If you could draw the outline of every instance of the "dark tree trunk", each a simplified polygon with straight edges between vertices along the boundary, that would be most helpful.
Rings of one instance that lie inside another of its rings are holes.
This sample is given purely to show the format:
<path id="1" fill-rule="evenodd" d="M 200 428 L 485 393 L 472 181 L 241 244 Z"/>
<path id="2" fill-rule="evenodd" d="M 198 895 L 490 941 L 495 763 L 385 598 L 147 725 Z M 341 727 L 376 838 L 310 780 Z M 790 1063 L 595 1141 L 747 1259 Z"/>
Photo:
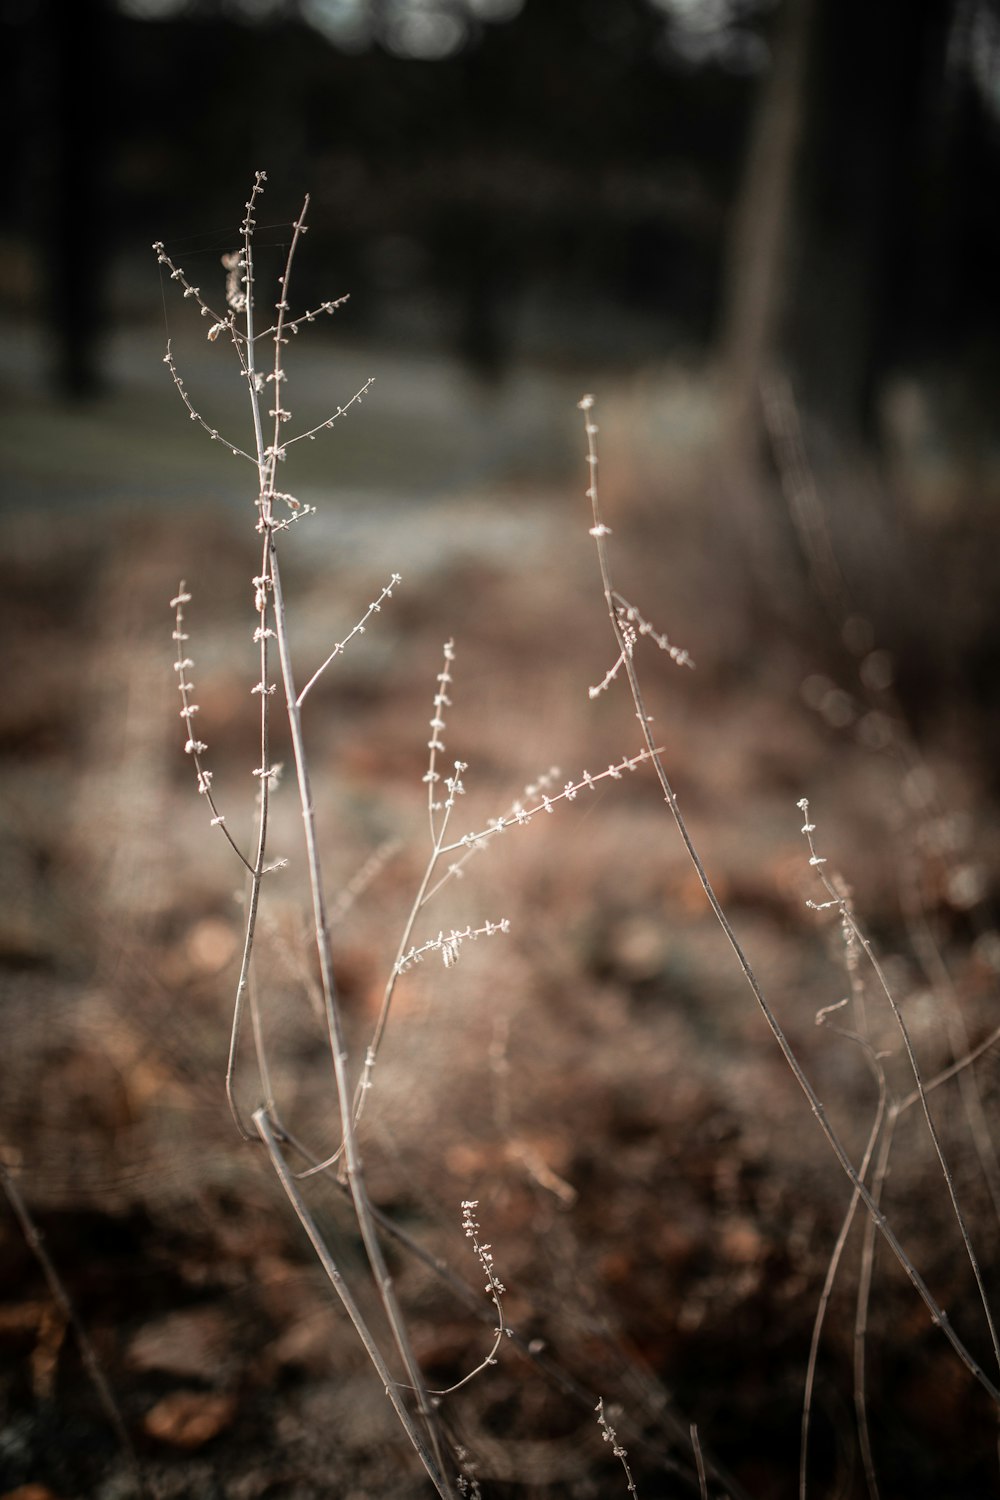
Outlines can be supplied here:
<path id="1" fill-rule="evenodd" d="M 101 388 L 100 337 L 107 324 L 108 246 L 112 239 L 109 226 L 110 122 L 114 105 L 113 24 L 103 0 L 46 0 L 35 8 L 28 66 L 30 103 L 35 123 L 33 134 L 38 211 L 34 230 L 39 246 L 43 280 L 43 317 L 50 337 L 52 378 L 58 390 L 72 398 L 94 394 Z"/>
<path id="2" fill-rule="evenodd" d="M 805 235 L 796 277 L 795 315 L 787 339 L 807 405 L 824 410 L 837 430 L 870 444 L 876 437 L 878 398 L 884 376 L 923 332 L 920 287 L 926 285 L 927 175 L 943 125 L 948 35 L 954 7 L 950 0 L 820 0 L 809 75 L 808 113 L 800 197 Z"/>
<path id="3" fill-rule="evenodd" d="M 727 409 L 728 440 L 743 451 L 753 447 L 758 424 L 760 383 L 778 356 L 783 312 L 787 294 L 788 268 L 794 212 L 795 172 L 804 123 L 807 58 L 815 0 L 785 0 L 773 41 L 773 62 L 764 76 L 751 132 L 742 184 L 733 215 L 729 237 L 720 340 L 720 358 Z"/>

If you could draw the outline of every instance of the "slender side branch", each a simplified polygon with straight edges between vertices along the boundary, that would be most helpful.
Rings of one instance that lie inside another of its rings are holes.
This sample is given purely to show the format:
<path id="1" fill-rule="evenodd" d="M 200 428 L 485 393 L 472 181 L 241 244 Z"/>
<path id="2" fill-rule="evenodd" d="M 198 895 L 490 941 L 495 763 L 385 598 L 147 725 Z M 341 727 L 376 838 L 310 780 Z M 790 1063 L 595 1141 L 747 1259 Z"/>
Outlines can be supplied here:
<path id="1" fill-rule="evenodd" d="M 510 827 L 524 825 L 538 814 L 552 812 L 559 802 L 574 800 L 579 793 L 586 790 L 593 791 L 598 783 L 607 779 L 620 780 L 625 773 L 634 771 L 645 762 L 654 759 L 657 752 L 648 748 L 607 767 L 604 771 L 592 775 L 585 769 L 578 781 L 568 781 L 561 791 L 550 797 L 544 793 L 535 805 L 527 808 L 515 803 L 513 811 L 507 815 L 490 821 L 487 827 L 477 832 L 467 833 L 454 842 L 441 845 L 439 853 L 444 854 L 459 850 L 469 851 L 484 846 L 487 841 Z"/>
<path id="2" fill-rule="evenodd" d="M 375 377 L 370 377 L 343 406 L 338 406 L 330 416 L 311 428 L 287 440 L 275 449 L 275 455 L 279 461 L 284 458 L 287 449 L 297 443 L 306 439 L 313 440 L 320 432 L 332 429 L 336 422 L 349 411 L 351 407 L 362 402 L 374 383 Z"/>
<path id="3" fill-rule="evenodd" d="M 364 634 L 366 626 L 372 615 L 380 612 L 382 604 L 387 600 L 392 598 L 393 589 L 402 582 L 401 574 L 393 572 L 388 584 L 384 586 L 377 600 L 370 603 L 366 612 L 342 641 L 337 643 L 332 651 L 298 694 L 297 704 L 300 708 L 308 693 L 329 665 L 341 654 L 352 639 L 357 635 Z"/>
<path id="4" fill-rule="evenodd" d="M 494 1342 L 488 1354 L 466 1375 L 449 1387 L 428 1392 L 435 1397 L 444 1397 L 462 1389 L 480 1374 L 497 1364 L 496 1356 L 505 1335 L 510 1335 L 510 1330 L 506 1327 L 501 1299 L 506 1289 L 500 1281 L 494 1268 L 491 1244 L 479 1242 L 480 1226 L 475 1216 L 478 1200 L 465 1200 L 462 1204 L 463 1217 L 462 1221 L 464 1234 L 473 1241 L 473 1248 L 486 1279 L 485 1290 L 490 1297 L 497 1316 L 497 1324 L 494 1330 Z"/>
<path id="5" fill-rule="evenodd" d="M 219 811 L 212 788 L 213 773 L 205 768 L 201 757 L 207 745 L 196 736 L 191 722 L 199 709 L 190 696 L 194 689 L 187 675 L 195 662 L 184 653 L 183 643 L 190 639 L 184 628 L 183 606 L 192 600 L 182 579 L 177 595 L 169 602 L 175 613 L 175 626 L 172 638 L 178 646 L 178 658 L 174 663 L 174 670 L 178 677 L 178 687 L 182 700 L 182 709 L 180 715 L 185 722 L 188 733 L 184 749 L 192 758 L 196 772 L 198 793 L 205 796 L 212 813 L 211 825 L 218 827 L 245 868 L 252 873 L 252 866 L 229 832 L 224 815 Z"/>
<path id="6" fill-rule="evenodd" d="M 614 1455 L 621 1462 L 626 1478 L 627 1492 L 634 1497 L 639 1495 L 628 1462 L 627 1451 L 619 1441 L 616 1431 L 607 1418 L 604 1406 L 603 1398 L 599 1398 L 597 1405 L 595 1409 L 602 1438 L 611 1445 Z"/>
<path id="7" fill-rule="evenodd" d="M 183 290 L 183 298 L 193 300 L 199 308 L 201 316 L 211 318 L 214 325 L 228 326 L 231 319 L 216 312 L 202 297 L 199 289 L 189 282 L 182 268 L 176 266 L 165 250 L 163 242 L 159 241 L 153 243 L 152 247 L 160 264 L 166 266 L 170 274 L 170 279 L 179 283 Z M 209 338 L 214 337 L 210 331 Z"/>
<path id="8" fill-rule="evenodd" d="M 174 383 L 191 419 L 199 424 L 208 434 L 213 441 L 218 441 L 236 456 L 255 462 L 251 455 L 224 437 L 203 418 L 193 405 L 174 361 L 170 339 L 168 340 L 163 362 L 168 366 Z"/>
<path id="9" fill-rule="evenodd" d="M 477 853 L 481 852 L 486 845 L 474 842 L 465 851 L 460 858 L 451 863 L 444 874 L 431 886 L 427 889 L 422 899 L 421 906 L 427 905 L 449 880 L 463 878 L 465 864 Z M 559 767 L 553 765 L 548 771 L 541 774 L 537 780 L 524 788 L 523 797 L 530 799 L 537 797 L 541 793 L 548 793 L 556 784 L 557 779 L 561 773 Z M 516 821 L 517 810 L 523 808 L 523 798 L 517 798 L 501 816 L 498 820 L 508 827 L 511 820 Z"/>
<path id="10" fill-rule="evenodd" d="M 695 663 L 687 650 L 672 644 L 666 634 L 657 631 L 641 614 L 638 609 L 615 590 L 614 596 L 615 604 L 625 624 L 632 626 L 637 637 L 649 638 L 678 665 L 695 669 Z"/>
<path id="11" fill-rule="evenodd" d="M 338 298 L 325 301 L 315 308 L 301 315 L 294 320 L 286 321 L 284 325 L 284 332 L 296 334 L 304 324 L 313 323 L 323 314 L 333 314 L 348 302 L 351 294 L 345 294 Z M 277 324 L 272 326 L 254 335 L 258 340 L 266 338 L 273 334 L 277 331 Z"/>
<path id="12" fill-rule="evenodd" d="M 868 1418 L 867 1383 L 867 1342 L 868 1320 L 877 1242 L 876 1221 L 870 1216 L 866 1219 L 856 1299 L 853 1342 L 854 1403 L 860 1450 L 870 1500 L 880 1500 Z M 897 1109 L 891 1108 L 888 1114 L 872 1179 L 872 1199 L 881 1208 L 884 1186 L 887 1179 L 897 1117 Z"/>

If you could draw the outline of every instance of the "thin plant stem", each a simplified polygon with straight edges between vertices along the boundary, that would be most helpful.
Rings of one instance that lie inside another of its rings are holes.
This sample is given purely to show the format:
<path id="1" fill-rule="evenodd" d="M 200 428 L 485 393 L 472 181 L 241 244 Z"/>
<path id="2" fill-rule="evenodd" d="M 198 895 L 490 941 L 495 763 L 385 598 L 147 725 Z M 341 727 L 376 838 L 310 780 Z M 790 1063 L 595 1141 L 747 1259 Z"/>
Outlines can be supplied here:
<path id="1" fill-rule="evenodd" d="M 707 1480 L 704 1461 L 701 1448 L 697 1425 L 692 1423 L 690 1427 L 690 1438 L 695 1460 L 698 1479 L 700 1500 L 708 1500 Z"/>
<path id="2" fill-rule="evenodd" d="M 264 1096 L 264 1107 L 272 1118 L 275 1114 L 276 1106 L 265 1037 L 255 973 L 251 969 L 250 976 L 249 994 L 251 1022 L 259 1073 Z"/>
<path id="3" fill-rule="evenodd" d="M 370 377 L 344 405 L 338 407 L 330 416 L 311 428 L 285 440 L 275 456 L 280 459 L 288 448 L 301 441 L 314 439 L 320 432 L 331 429 L 336 421 L 347 413 L 353 405 L 361 402 L 374 383 L 374 377 Z"/>
<path id="4" fill-rule="evenodd" d="M 286 321 L 284 325 L 285 332 L 297 333 L 299 328 L 304 324 L 314 322 L 319 314 L 331 314 L 346 304 L 349 300 L 349 293 L 328 301 L 294 319 Z M 254 335 L 259 340 L 273 335 L 276 331 L 277 325 L 272 325 Z"/>
<path id="5" fill-rule="evenodd" d="M 181 716 L 189 729 L 185 749 L 191 756 L 195 769 L 199 793 L 205 796 L 212 814 L 211 824 L 219 829 L 247 871 L 252 873 L 253 867 L 228 830 L 225 817 L 221 812 L 212 789 L 213 776 L 204 764 L 202 757 L 207 746 L 197 736 L 193 729 L 192 720 L 198 709 L 191 697 L 193 683 L 188 680 L 189 669 L 195 664 L 185 653 L 184 644 L 190 638 L 184 629 L 185 619 L 182 607 L 192 600 L 182 579 L 177 594 L 169 603 L 175 612 L 175 626 L 172 639 L 177 643 L 178 658 L 173 665 L 178 677 L 178 687 L 182 701 Z"/>
<path id="6" fill-rule="evenodd" d="M 446 1389 L 432 1392 L 436 1396 L 446 1396 L 464 1387 L 480 1374 L 497 1363 L 496 1356 L 507 1333 L 502 1297 L 505 1289 L 500 1281 L 494 1268 L 491 1246 L 479 1239 L 480 1226 L 475 1214 L 479 1200 L 468 1200 L 463 1202 L 463 1227 L 466 1237 L 472 1240 L 473 1248 L 486 1279 L 486 1289 L 497 1315 L 494 1342 L 489 1352 L 480 1363 L 461 1379 Z"/>
<path id="7" fill-rule="evenodd" d="M 595 1409 L 602 1438 L 611 1445 L 614 1456 L 618 1458 L 625 1472 L 627 1492 L 636 1498 L 638 1493 L 628 1461 L 627 1451 L 619 1440 L 616 1431 L 607 1418 L 604 1406 L 603 1398 L 599 1398 Z"/>
<path id="8" fill-rule="evenodd" d="M 592 535 L 595 539 L 604 594 L 612 630 L 619 650 L 626 653 L 624 665 L 636 714 L 663 796 L 711 909 L 723 931 L 765 1021 L 795 1079 L 801 1089 L 831 1150 L 928 1310 L 933 1322 L 939 1326 L 960 1360 L 996 1404 L 1000 1407 L 1000 1389 L 986 1374 L 955 1331 L 948 1318 L 866 1188 L 769 1003 L 746 954 L 718 898 L 686 824 L 654 740 L 633 657 L 629 654 L 615 605 L 615 596 L 605 538 L 611 533 L 600 514 L 597 477 L 596 426 L 592 419 L 593 398 L 585 395 L 580 404 L 585 416 L 590 480 L 587 492 L 593 515 Z"/>
<path id="9" fill-rule="evenodd" d="M 449 865 L 445 873 L 426 891 L 421 904 L 425 906 L 433 899 L 449 880 L 463 876 L 465 864 L 477 853 L 485 847 L 484 841 L 472 841 L 465 850 L 461 857 Z M 537 782 L 524 789 L 524 797 L 536 796 L 539 791 L 545 791 L 555 784 L 555 780 L 560 774 L 558 767 L 551 767 L 549 771 L 541 775 Z M 493 827 L 508 827 L 518 822 L 518 810 L 523 811 L 521 799 L 516 799 L 498 819 L 494 820 Z"/>
<path id="10" fill-rule="evenodd" d="M 428 813 L 432 844 L 431 855 L 405 925 L 395 961 L 387 983 L 372 1040 L 367 1050 L 362 1077 L 356 1090 L 355 1121 L 359 1118 L 387 1022 L 397 979 L 413 958 L 423 951 L 442 946 L 440 940 L 433 940 L 418 951 L 408 947 L 418 914 L 448 879 L 459 873 L 460 867 L 471 854 L 509 827 L 522 826 L 542 812 L 550 813 L 559 802 L 572 800 L 585 790 L 593 791 L 597 783 L 607 778 L 620 779 L 624 773 L 633 771 L 649 757 L 645 749 L 593 776 L 585 770 L 579 782 L 568 781 L 562 789 L 550 797 L 544 791 L 533 807 L 525 808 L 518 802 L 508 814 L 491 820 L 487 828 L 446 844 L 445 839 L 456 796 L 461 790 L 460 774 L 467 768 L 463 762 L 455 761 L 455 776 L 444 781 L 449 793 L 443 802 L 434 800 L 434 786 L 440 778 L 435 768 L 435 753 L 445 748 L 436 738 L 441 728 L 439 699 L 435 697 L 436 718 L 431 721 L 432 732 L 430 768 L 424 779 L 428 782 Z M 462 860 L 449 866 L 447 873 L 431 885 L 439 857 L 463 850 Z M 438 682 L 451 681 L 448 668 L 453 658 L 450 641 L 445 648 L 445 669 Z M 478 932 L 506 931 L 505 922 L 489 923 Z M 341 1148 L 328 1161 L 336 1160 Z M 541 786 L 530 789 L 537 795 Z"/>
<path id="11" fill-rule="evenodd" d="M 366 612 L 344 639 L 336 644 L 333 650 L 300 691 L 296 702 L 300 708 L 311 689 L 328 667 L 345 649 L 347 645 L 355 635 L 363 634 L 367 623 L 373 614 L 379 612 L 383 601 L 392 597 L 392 589 L 402 581 L 399 573 L 393 573 L 389 583 L 383 589 L 377 601 L 370 603 Z"/>
<path id="12" fill-rule="evenodd" d="M 173 358 L 171 342 L 168 340 L 164 362 L 168 367 L 177 390 L 192 420 L 196 421 L 208 434 L 212 440 L 220 442 L 235 456 L 254 462 L 252 455 L 227 439 L 216 429 L 203 419 L 194 406 L 184 385 Z"/>
<path id="13" fill-rule="evenodd" d="M 435 788 L 440 784 L 440 774 L 437 770 L 437 755 L 446 749 L 439 735 L 444 728 L 443 711 L 451 704 L 446 692 L 452 681 L 451 670 L 455 657 L 453 642 L 449 640 L 444 644 L 442 668 L 438 675 L 430 726 L 432 739 L 428 742 L 429 764 L 426 776 L 431 852 L 403 929 L 390 975 L 387 981 L 375 1027 L 366 1054 L 364 1069 L 355 1101 L 356 1118 L 360 1117 L 365 1095 L 371 1087 L 371 1075 L 388 1021 L 391 1005 L 404 956 L 410 948 L 413 930 L 442 852 L 445 836 L 454 807 L 457 789 L 461 789 L 461 774 L 468 767 L 457 761 L 447 797 L 443 801 L 435 800 Z"/>

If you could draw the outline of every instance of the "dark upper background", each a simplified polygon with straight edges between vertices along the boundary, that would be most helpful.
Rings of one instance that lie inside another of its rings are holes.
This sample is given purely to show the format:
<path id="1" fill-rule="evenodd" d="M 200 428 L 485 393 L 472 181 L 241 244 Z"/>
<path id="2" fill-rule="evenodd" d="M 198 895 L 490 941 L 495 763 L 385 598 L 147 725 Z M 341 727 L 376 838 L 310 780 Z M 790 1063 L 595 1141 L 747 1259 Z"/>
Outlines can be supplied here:
<path id="1" fill-rule="evenodd" d="M 962 379 L 950 392 L 955 423 L 991 406 L 997 359 L 1000 197 L 995 190 L 1000 134 L 1000 19 L 991 0 L 527 0 L 60 0 L 8 0 L 3 10 L 5 185 L 0 212 L 8 268 L 0 296 L 32 305 L 54 331 L 53 376 L 67 392 L 90 392 L 101 379 L 97 331 L 142 307 L 141 283 L 129 277 L 150 239 L 222 228 L 226 206 L 263 164 L 289 213 L 306 189 L 313 193 L 313 228 L 355 301 L 355 328 L 384 325 L 403 306 L 433 310 L 408 335 L 448 341 L 480 376 L 496 377 L 525 354 L 599 351 L 625 364 L 690 350 L 716 352 L 746 373 L 778 353 L 789 360 L 808 402 L 872 442 L 879 437 L 879 400 L 889 376 L 912 370 Z"/>

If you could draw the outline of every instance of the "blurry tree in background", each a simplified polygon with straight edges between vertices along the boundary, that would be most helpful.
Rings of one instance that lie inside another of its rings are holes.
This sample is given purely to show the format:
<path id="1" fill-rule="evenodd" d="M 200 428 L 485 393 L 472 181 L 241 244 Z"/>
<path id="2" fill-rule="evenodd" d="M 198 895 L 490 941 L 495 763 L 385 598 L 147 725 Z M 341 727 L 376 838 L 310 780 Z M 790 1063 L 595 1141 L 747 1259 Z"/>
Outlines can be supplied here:
<path id="1" fill-rule="evenodd" d="M 55 336 L 52 374 L 57 390 L 74 397 L 94 394 L 100 386 L 98 343 L 107 318 L 109 159 L 116 149 L 118 124 L 114 96 L 118 83 L 115 55 L 121 31 L 104 0 L 36 0 L 35 5 L 8 6 L 5 31 L 20 43 L 17 53 L 21 61 L 7 101 L 12 117 L 6 121 L 6 140 L 20 144 L 7 214 L 20 208 L 39 274 L 39 299 Z"/>
<path id="2" fill-rule="evenodd" d="M 35 304 L 53 332 L 55 373 L 63 389 L 83 393 L 96 384 L 104 264 L 134 262 L 158 225 L 215 230 L 219 195 L 265 163 L 293 202 L 300 188 L 314 191 L 316 225 L 341 280 L 370 319 L 398 320 L 400 307 L 424 307 L 423 329 L 443 333 L 484 377 L 497 376 L 517 355 L 545 352 L 627 363 L 716 349 L 743 410 L 772 355 L 790 362 L 809 402 L 857 437 L 876 438 L 880 388 L 889 372 L 946 361 L 986 403 L 995 371 L 998 313 L 992 282 L 1000 241 L 1000 200 L 991 189 L 998 163 L 1000 21 L 993 0 L 615 0 L 27 0 L 6 0 L 1 33 L 16 85 L 4 94 L 6 138 L 21 143 L 1 210 L 8 261 L 30 250 Z"/>
<path id="3" fill-rule="evenodd" d="M 993 4 L 961 0 L 889 0 L 877 6 L 827 1 L 820 6 L 813 50 L 814 91 L 810 104 L 800 197 L 803 239 L 797 329 L 792 343 L 797 362 L 834 414 L 863 423 L 872 436 L 880 383 L 891 369 L 942 359 L 976 362 L 998 333 L 995 264 L 998 224 L 988 185 L 996 174 L 1000 101 L 1000 27 Z"/>

